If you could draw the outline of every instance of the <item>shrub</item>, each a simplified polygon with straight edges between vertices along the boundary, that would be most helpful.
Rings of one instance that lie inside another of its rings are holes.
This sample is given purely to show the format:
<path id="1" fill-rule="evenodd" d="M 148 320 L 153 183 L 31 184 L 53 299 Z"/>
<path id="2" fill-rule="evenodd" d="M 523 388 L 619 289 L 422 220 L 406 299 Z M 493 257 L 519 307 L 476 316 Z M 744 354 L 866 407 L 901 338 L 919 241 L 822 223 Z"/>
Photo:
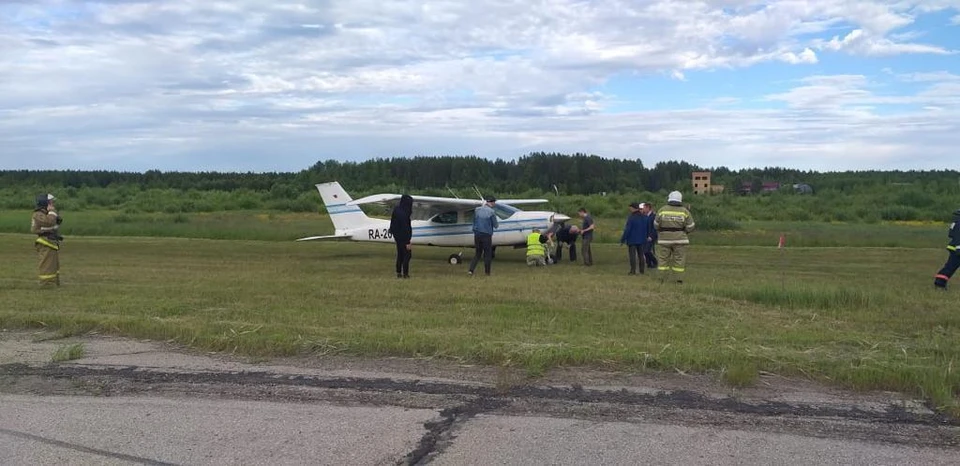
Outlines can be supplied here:
<path id="1" fill-rule="evenodd" d="M 882 208 L 879 213 L 881 219 L 887 221 L 909 221 L 919 219 L 918 213 L 916 208 L 900 205 L 889 205 Z"/>

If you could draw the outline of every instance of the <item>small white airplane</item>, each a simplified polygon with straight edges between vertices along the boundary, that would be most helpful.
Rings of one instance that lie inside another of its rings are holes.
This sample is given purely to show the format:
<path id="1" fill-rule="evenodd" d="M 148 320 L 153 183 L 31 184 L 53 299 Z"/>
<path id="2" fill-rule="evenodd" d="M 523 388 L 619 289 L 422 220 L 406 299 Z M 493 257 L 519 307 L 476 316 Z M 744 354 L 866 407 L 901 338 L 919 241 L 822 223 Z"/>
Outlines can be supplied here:
<path id="1" fill-rule="evenodd" d="M 413 232 L 412 245 L 465 248 L 474 249 L 474 239 L 472 228 L 474 211 L 485 201 L 468 199 L 410 195 L 414 201 L 411 221 Z M 390 220 L 368 217 L 359 206 L 366 204 L 378 204 L 388 208 L 395 206 L 401 197 L 401 194 L 375 194 L 354 201 L 337 181 L 315 185 L 335 227 L 335 235 L 314 236 L 297 239 L 303 241 L 335 239 L 364 242 L 393 243 L 392 235 L 388 232 Z M 545 233 L 553 224 L 569 221 L 570 217 L 560 213 L 545 211 L 524 211 L 512 206 L 516 205 L 548 203 L 547 199 L 505 199 L 496 201 L 494 209 L 499 221 L 499 227 L 493 235 L 493 246 L 509 246 L 517 248 L 526 248 L 526 237 L 536 228 Z M 461 263 L 463 252 L 449 256 L 449 262 L 455 265 Z"/>

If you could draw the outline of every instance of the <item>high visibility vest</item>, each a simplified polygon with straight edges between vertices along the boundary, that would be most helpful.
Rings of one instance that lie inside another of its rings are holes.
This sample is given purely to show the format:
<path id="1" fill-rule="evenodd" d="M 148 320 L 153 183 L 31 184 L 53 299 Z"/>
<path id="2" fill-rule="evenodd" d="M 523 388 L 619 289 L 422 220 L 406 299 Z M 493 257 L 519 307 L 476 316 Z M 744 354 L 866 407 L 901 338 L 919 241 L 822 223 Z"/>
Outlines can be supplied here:
<path id="1" fill-rule="evenodd" d="M 540 241 L 541 233 L 531 233 L 527 238 L 527 256 L 546 256 L 546 251 L 544 245 Z"/>

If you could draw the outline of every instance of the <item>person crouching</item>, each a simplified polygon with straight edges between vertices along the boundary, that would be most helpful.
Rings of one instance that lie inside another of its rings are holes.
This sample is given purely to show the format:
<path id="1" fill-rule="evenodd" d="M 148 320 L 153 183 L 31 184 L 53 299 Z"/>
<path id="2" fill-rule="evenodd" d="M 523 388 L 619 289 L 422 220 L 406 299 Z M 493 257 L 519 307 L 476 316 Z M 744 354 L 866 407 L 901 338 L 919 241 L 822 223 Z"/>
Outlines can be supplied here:
<path id="1" fill-rule="evenodd" d="M 547 240 L 546 236 L 542 234 L 539 229 L 534 229 L 531 234 L 527 236 L 527 247 L 526 262 L 528 266 L 546 266 L 546 249 L 545 244 Z"/>

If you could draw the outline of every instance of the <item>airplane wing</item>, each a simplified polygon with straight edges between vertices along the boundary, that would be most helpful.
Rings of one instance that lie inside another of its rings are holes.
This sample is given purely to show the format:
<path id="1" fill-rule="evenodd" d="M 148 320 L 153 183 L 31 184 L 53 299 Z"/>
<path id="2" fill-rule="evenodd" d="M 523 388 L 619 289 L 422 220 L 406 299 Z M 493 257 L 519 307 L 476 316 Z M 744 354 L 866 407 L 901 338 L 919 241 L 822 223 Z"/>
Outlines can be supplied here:
<path id="1" fill-rule="evenodd" d="M 415 203 L 423 205 L 465 206 L 466 207 L 482 205 L 483 201 L 479 200 L 440 197 L 412 195 L 411 196 Z M 376 194 L 348 202 L 347 205 L 378 204 L 395 204 L 401 198 L 401 194 Z"/>
<path id="2" fill-rule="evenodd" d="M 315 236 L 300 238 L 295 241 L 309 241 L 313 240 L 334 239 L 347 239 L 352 237 L 349 235 L 327 235 L 323 236 Z"/>
<path id="3" fill-rule="evenodd" d="M 484 201 L 478 200 L 440 197 L 411 195 L 415 205 L 423 207 L 438 207 L 440 206 L 458 208 L 467 207 L 476 207 L 481 205 Z M 392 205 L 397 203 L 402 195 L 396 194 L 376 194 L 348 202 L 347 205 L 377 204 Z"/>
<path id="4" fill-rule="evenodd" d="M 412 195 L 414 202 L 422 206 L 476 207 L 484 202 L 480 200 Z M 348 202 L 347 205 L 356 205 L 376 203 L 392 205 L 399 201 L 401 195 L 397 194 L 377 194 Z M 546 199 L 503 199 L 496 202 L 509 205 L 541 204 L 550 202 Z"/>
<path id="5" fill-rule="evenodd" d="M 513 206 L 514 205 L 537 204 L 541 204 L 550 202 L 546 199 L 503 199 L 496 202 Z"/>

